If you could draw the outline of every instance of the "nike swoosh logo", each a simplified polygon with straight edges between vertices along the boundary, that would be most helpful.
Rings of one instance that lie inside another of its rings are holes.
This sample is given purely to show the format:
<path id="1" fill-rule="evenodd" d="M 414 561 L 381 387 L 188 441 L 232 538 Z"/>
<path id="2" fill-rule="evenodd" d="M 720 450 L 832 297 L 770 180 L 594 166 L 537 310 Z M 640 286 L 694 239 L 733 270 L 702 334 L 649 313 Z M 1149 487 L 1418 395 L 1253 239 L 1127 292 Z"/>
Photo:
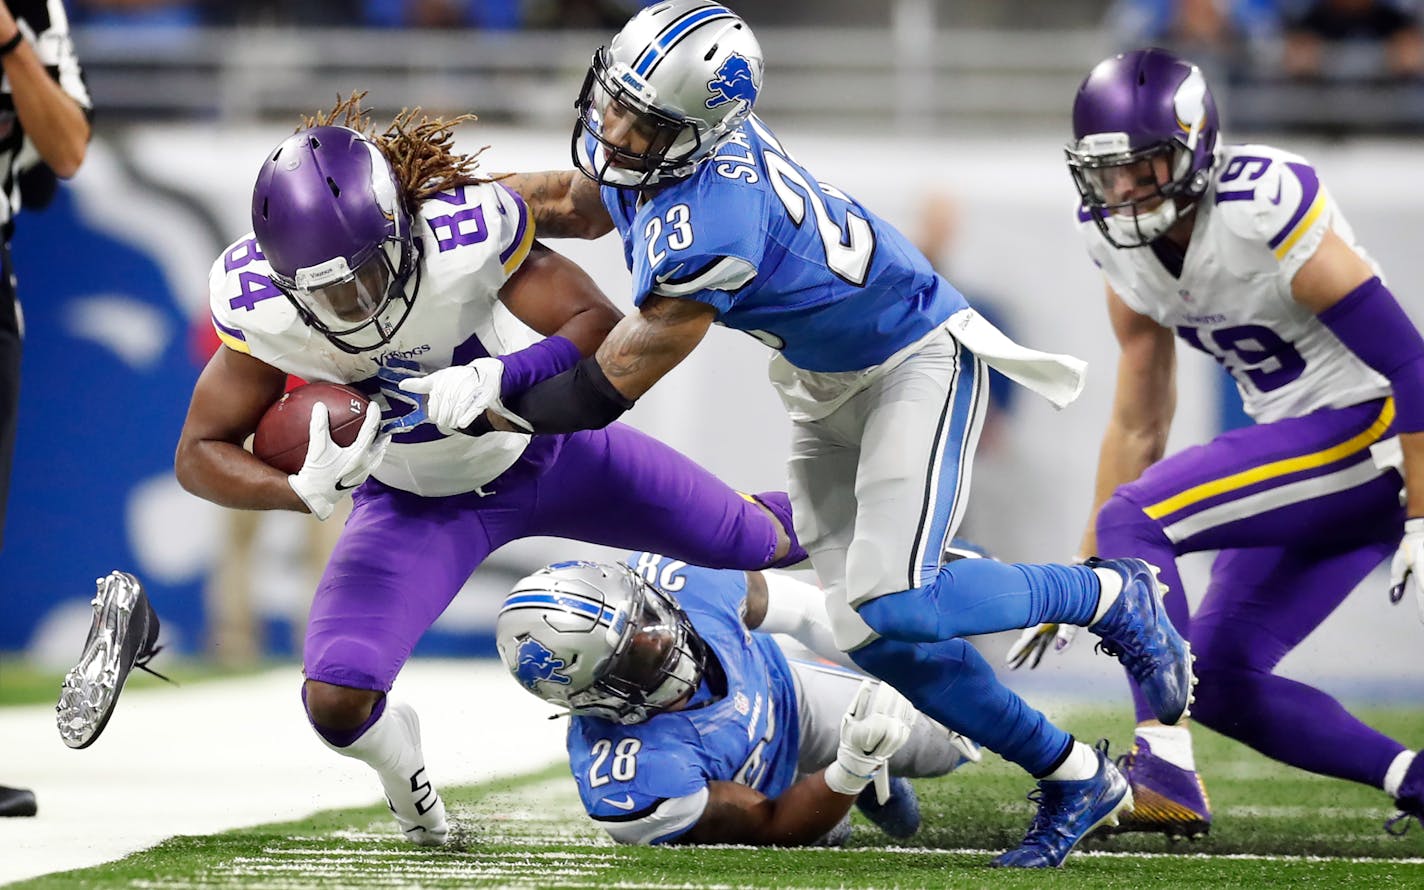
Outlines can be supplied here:
<path id="1" fill-rule="evenodd" d="M 634 810 L 635 804 L 630 794 L 627 794 L 622 801 L 612 798 L 604 798 L 603 802 L 622 810 L 629 811 Z"/>
<path id="2" fill-rule="evenodd" d="M 1282 190 L 1282 182 L 1278 179 L 1277 191 L 1274 197 L 1270 199 L 1272 204 L 1279 205 L 1281 200 Z"/>
<path id="3" fill-rule="evenodd" d="M 654 276 L 655 283 L 664 284 L 680 272 L 686 263 L 680 263 L 664 274 Z"/>
<path id="4" fill-rule="evenodd" d="M 338 491 L 346 491 L 351 490 L 359 486 L 362 483 L 358 482 L 346 486 L 342 481 L 338 480 L 335 485 L 335 489 Z"/>

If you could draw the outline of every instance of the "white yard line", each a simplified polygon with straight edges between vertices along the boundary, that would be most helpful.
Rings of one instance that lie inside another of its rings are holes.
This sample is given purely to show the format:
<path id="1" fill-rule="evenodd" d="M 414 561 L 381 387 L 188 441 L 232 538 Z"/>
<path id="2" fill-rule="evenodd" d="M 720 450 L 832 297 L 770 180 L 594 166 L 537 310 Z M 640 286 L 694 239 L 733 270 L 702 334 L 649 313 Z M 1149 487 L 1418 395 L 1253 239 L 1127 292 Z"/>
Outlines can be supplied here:
<path id="1" fill-rule="evenodd" d="M 176 835 L 198 835 L 301 817 L 325 809 L 380 803 L 380 787 L 369 767 L 326 750 L 305 722 L 299 698 L 300 672 L 295 666 L 248 678 L 198 683 L 179 688 L 146 683 L 126 690 L 104 735 L 89 749 L 73 752 L 60 742 L 51 706 L 0 708 L 0 783 L 35 789 L 39 806 L 38 817 L 0 819 L 0 883 L 112 861 Z M 546 767 L 562 758 L 565 723 L 546 721 L 551 709 L 520 688 L 496 661 L 414 661 L 404 670 L 393 695 L 415 704 L 421 716 L 427 765 L 437 787 L 515 775 Z"/>

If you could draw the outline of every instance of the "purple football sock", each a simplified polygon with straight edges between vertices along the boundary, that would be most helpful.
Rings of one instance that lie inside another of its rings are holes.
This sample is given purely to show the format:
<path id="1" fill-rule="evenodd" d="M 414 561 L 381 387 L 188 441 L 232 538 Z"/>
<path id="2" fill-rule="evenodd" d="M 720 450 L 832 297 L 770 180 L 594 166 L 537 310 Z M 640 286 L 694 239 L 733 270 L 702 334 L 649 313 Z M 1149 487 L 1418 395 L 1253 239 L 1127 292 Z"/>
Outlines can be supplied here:
<path id="1" fill-rule="evenodd" d="M 1192 633 L 1199 677 L 1193 716 L 1203 724 L 1280 761 L 1316 773 L 1381 787 L 1388 767 L 1405 746 L 1361 722 L 1325 692 L 1272 673 L 1281 659 L 1311 633 L 1392 549 L 1393 539 L 1325 556 L 1260 548 L 1227 551 L 1218 558 L 1209 592 L 1199 607 Z"/>
<path id="2" fill-rule="evenodd" d="M 1201 669 L 1192 716 L 1199 722 L 1272 758 L 1311 772 L 1349 780 L 1381 788 L 1388 767 L 1405 746 L 1359 721 L 1337 701 L 1318 689 L 1274 674 L 1248 670 L 1219 670 Z"/>
<path id="3" fill-rule="evenodd" d="M 769 568 L 783 568 L 795 565 L 807 559 L 808 555 L 797 539 L 792 518 L 792 510 L 787 492 L 782 491 L 769 491 L 752 495 L 757 501 L 771 511 L 783 528 L 790 540 L 791 546 L 786 555 L 772 564 Z"/>

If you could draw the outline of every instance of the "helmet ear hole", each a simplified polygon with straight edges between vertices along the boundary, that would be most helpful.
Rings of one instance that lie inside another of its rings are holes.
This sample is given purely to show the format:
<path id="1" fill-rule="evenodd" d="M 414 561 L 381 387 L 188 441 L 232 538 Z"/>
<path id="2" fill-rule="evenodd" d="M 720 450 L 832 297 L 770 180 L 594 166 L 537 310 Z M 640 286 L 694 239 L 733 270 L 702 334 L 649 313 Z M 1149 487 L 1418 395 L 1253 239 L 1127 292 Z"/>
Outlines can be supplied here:
<path id="1" fill-rule="evenodd" d="M 269 218 L 269 203 L 268 199 L 264 197 L 261 208 L 261 215 L 264 220 Z"/>
<path id="2" fill-rule="evenodd" d="M 326 182 L 334 197 L 340 197 L 341 189 L 331 176 L 326 177 Z"/>

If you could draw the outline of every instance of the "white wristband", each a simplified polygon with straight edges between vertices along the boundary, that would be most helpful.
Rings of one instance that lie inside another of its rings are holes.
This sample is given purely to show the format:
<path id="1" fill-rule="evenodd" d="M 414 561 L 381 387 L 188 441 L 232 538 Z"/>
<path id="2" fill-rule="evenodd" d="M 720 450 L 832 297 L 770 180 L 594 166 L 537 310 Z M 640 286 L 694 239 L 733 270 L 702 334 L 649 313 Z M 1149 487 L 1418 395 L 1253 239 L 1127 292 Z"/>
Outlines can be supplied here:
<path id="1" fill-rule="evenodd" d="M 874 776 L 861 776 L 849 771 L 837 760 L 827 767 L 824 772 L 824 778 L 827 785 L 834 792 L 847 795 L 858 795 L 872 780 Z"/>

